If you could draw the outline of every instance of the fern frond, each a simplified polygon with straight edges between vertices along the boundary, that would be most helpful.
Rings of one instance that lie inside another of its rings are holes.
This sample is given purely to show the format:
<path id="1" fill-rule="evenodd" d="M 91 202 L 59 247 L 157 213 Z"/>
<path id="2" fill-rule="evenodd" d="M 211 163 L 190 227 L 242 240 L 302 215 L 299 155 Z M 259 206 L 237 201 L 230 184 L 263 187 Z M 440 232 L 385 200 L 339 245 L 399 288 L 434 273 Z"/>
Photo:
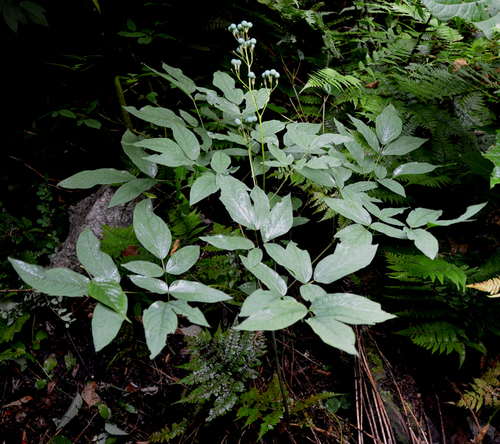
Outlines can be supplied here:
<path id="1" fill-rule="evenodd" d="M 391 278 L 401 280 L 407 280 L 410 278 L 425 279 L 429 278 L 433 282 L 437 279 L 442 285 L 445 278 L 452 281 L 459 288 L 465 289 L 466 281 L 465 266 L 459 267 L 453 264 L 447 262 L 442 259 L 438 258 L 432 260 L 425 255 L 407 256 L 399 255 L 390 253 L 386 253 L 386 257 L 389 264 L 389 268 L 394 271 L 388 274 Z"/>
<path id="2" fill-rule="evenodd" d="M 301 92 L 308 88 L 314 87 L 317 88 L 325 88 L 331 87 L 335 88 L 339 91 L 350 90 L 354 90 L 362 87 L 362 83 L 358 78 L 348 75 L 343 75 L 331 68 L 325 68 L 314 74 L 311 74 L 307 83 Z"/>
<path id="3" fill-rule="evenodd" d="M 474 378 L 474 383 L 470 384 L 473 390 L 465 392 L 462 398 L 455 404 L 460 407 L 469 407 L 477 412 L 482 406 L 492 408 L 496 408 L 500 407 L 500 399 L 499 395 L 500 381 L 500 362 L 497 362 L 495 366 L 487 370 L 485 374 L 480 378 Z"/>
<path id="4" fill-rule="evenodd" d="M 483 282 L 466 285 L 466 287 L 470 288 L 474 288 L 481 291 L 491 293 L 488 297 L 493 298 L 500 297 L 500 277 L 496 277 Z"/>

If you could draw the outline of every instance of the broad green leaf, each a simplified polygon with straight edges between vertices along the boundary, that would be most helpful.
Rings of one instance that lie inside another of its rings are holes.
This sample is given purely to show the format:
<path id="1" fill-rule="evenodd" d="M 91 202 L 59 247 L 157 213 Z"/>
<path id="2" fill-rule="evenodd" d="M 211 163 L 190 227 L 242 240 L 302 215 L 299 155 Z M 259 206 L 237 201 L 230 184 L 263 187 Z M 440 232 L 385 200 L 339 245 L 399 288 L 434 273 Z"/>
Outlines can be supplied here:
<path id="1" fill-rule="evenodd" d="M 306 285 L 302 285 L 300 288 L 300 293 L 304 300 L 311 302 L 318 297 L 326 295 L 326 293 L 324 289 L 314 284 L 308 284 Z"/>
<path id="2" fill-rule="evenodd" d="M 387 175 L 387 169 L 386 167 L 381 165 L 377 165 L 374 169 L 375 174 L 378 179 L 384 179 Z"/>
<path id="3" fill-rule="evenodd" d="M 76 297 L 88 295 L 88 287 L 90 280 L 84 276 L 66 268 L 55 268 L 46 271 L 40 265 L 34 265 L 9 257 L 9 261 L 14 268 L 21 279 L 36 290 L 51 296 L 67 296 Z"/>
<path id="4" fill-rule="evenodd" d="M 121 141 L 122 147 L 124 151 L 130 159 L 140 170 L 142 172 L 152 178 L 156 177 L 157 171 L 157 166 L 155 163 L 147 161 L 143 159 L 147 154 L 141 147 L 134 146 L 133 144 L 140 141 L 140 138 L 135 135 L 127 129 L 123 136 Z"/>
<path id="5" fill-rule="evenodd" d="M 200 246 L 186 246 L 174 252 L 166 264 L 165 271 L 170 274 L 177 275 L 184 273 L 190 269 L 198 260 L 200 255 Z"/>
<path id="6" fill-rule="evenodd" d="M 314 136 L 311 140 L 309 147 L 310 152 L 319 148 L 327 148 L 334 144 L 338 145 L 341 144 L 354 141 L 354 138 L 351 136 L 345 136 L 337 134 L 328 133 L 326 134 L 322 134 L 318 136 Z"/>
<path id="7" fill-rule="evenodd" d="M 344 144 L 347 149 L 354 158 L 358 164 L 358 165 L 362 165 L 364 158 L 364 151 L 362 146 L 354 140 L 355 141 L 349 142 L 344 142 Z M 334 119 L 337 129 L 341 136 L 349 137 L 352 138 L 351 134 L 347 130 L 344 125 L 335 119 Z"/>
<path id="8" fill-rule="evenodd" d="M 467 207 L 466 212 L 458 218 L 451 220 L 441 220 L 431 221 L 427 223 L 428 227 L 437 226 L 448 226 L 457 223 L 463 222 L 467 222 L 472 221 L 468 218 L 476 214 L 483 208 L 487 205 L 487 202 L 471 206 Z"/>
<path id="9" fill-rule="evenodd" d="M 276 160 L 278 162 L 279 166 L 287 166 L 292 164 L 294 160 L 293 156 L 289 154 L 288 157 L 285 152 L 274 145 L 274 144 L 270 143 L 267 145 L 270 152 Z M 266 165 L 270 163 L 266 162 Z"/>
<path id="10" fill-rule="evenodd" d="M 251 294 L 246 298 L 241 308 L 239 315 L 241 317 L 247 317 L 259 312 L 259 311 L 263 310 L 268 306 L 274 304 L 276 301 L 281 299 L 281 295 L 275 292 L 258 289 Z"/>
<path id="11" fill-rule="evenodd" d="M 183 110 L 179 110 L 179 113 L 182 118 L 190 125 L 194 128 L 196 128 L 199 124 L 198 120 L 195 117 Z"/>
<path id="12" fill-rule="evenodd" d="M 196 282 L 181 280 L 179 280 L 172 283 L 169 288 L 169 293 L 173 295 L 175 298 L 187 301 L 193 301 L 198 302 L 211 303 L 229 300 L 231 299 L 231 297 L 220 291 L 200 283 Z"/>
<path id="13" fill-rule="evenodd" d="M 191 322 L 195 324 L 207 327 L 210 327 L 204 315 L 200 309 L 195 307 L 191 307 L 186 301 L 182 300 L 173 300 L 168 303 L 169 307 L 173 309 L 176 314 L 184 316 Z"/>
<path id="14" fill-rule="evenodd" d="M 500 183 L 500 133 L 497 133 L 497 143 L 487 151 L 484 155 L 484 157 L 493 163 L 494 167 L 490 177 L 490 189 L 494 187 L 496 184 Z"/>
<path id="15" fill-rule="evenodd" d="M 214 153 L 214 154 L 211 161 L 211 167 L 218 173 L 219 173 L 223 174 L 231 164 L 231 160 L 229 156 L 219 151 L 218 151 Z"/>
<path id="16" fill-rule="evenodd" d="M 416 247 L 432 260 L 436 257 L 439 250 L 438 240 L 430 233 L 422 229 L 417 229 L 411 230 L 405 229 L 408 239 L 414 241 Z"/>
<path id="17" fill-rule="evenodd" d="M 214 73 L 213 80 L 213 85 L 219 88 L 223 92 L 226 99 L 238 105 L 242 103 L 244 97 L 244 93 L 242 89 L 235 88 L 235 80 L 229 75 L 222 72 L 218 71 Z"/>
<path id="18" fill-rule="evenodd" d="M 276 292 L 283 296 L 286 295 L 287 289 L 286 283 L 281 276 L 269 267 L 261 263 L 256 266 L 252 267 L 251 264 L 247 258 L 243 256 L 239 256 L 244 266 L 253 274 L 272 291 Z"/>
<path id="19" fill-rule="evenodd" d="M 389 143 L 384 147 L 382 151 L 382 155 L 396 155 L 401 156 L 407 154 L 412 151 L 420 147 L 424 143 L 429 139 L 420 138 L 408 136 L 401 136 Z"/>
<path id="20" fill-rule="evenodd" d="M 110 208 L 119 204 L 126 203 L 131 201 L 137 197 L 142 193 L 150 189 L 158 183 L 155 179 L 137 179 L 126 183 L 119 187 L 113 196 L 108 206 Z"/>
<path id="21" fill-rule="evenodd" d="M 156 294 L 164 294 L 168 293 L 169 288 L 166 282 L 162 280 L 151 277 L 140 275 L 130 275 L 129 277 L 132 282 L 136 285 L 149 291 Z"/>
<path id="22" fill-rule="evenodd" d="M 262 261 L 262 256 L 264 256 L 261 249 L 259 248 L 253 248 L 248 252 L 247 261 L 247 265 L 251 268 L 255 267 L 260 264 L 261 259 Z"/>
<path id="23" fill-rule="evenodd" d="M 342 196 L 346 199 L 347 199 L 354 194 L 378 188 L 377 184 L 371 181 L 360 181 L 353 184 L 346 186 L 342 191 Z"/>
<path id="24" fill-rule="evenodd" d="M 195 162 L 188 158 L 182 151 L 178 146 L 174 149 L 173 145 L 165 151 L 160 154 L 156 154 L 145 157 L 145 160 L 163 165 L 170 167 L 174 167 L 187 165 L 191 165 Z"/>
<path id="25" fill-rule="evenodd" d="M 392 179 L 377 179 L 377 182 L 384 186 L 390 190 L 404 197 L 406 197 L 405 190 L 403 186 L 399 183 L 396 181 Z"/>
<path id="26" fill-rule="evenodd" d="M 259 330 L 270 331 L 280 330 L 289 326 L 306 316 L 308 310 L 304 305 L 296 301 L 294 298 L 286 296 L 282 299 L 277 300 L 273 303 L 267 306 L 261 310 L 253 314 L 234 329 L 238 330 L 255 331 Z"/>
<path id="27" fill-rule="evenodd" d="M 129 434 L 116 426 L 108 422 L 106 422 L 104 426 L 104 431 L 112 435 L 119 436 L 125 436 Z"/>
<path id="28" fill-rule="evenodd" d="M 166 344 L 167 335 L 174 333 L 178 324 L 177 314 L 163 301 L 155 301 L 148 309 L 144 310 L 142 319 L 145 331 L 146 341 L 148 347 L 150 351 L 150 359 L 154 359 L 159 354 Z"/>
<path id="29" fill-rule="evenodd" d="M 140 242 L 147 250 L 160 259 L 164 259 L 169 252 L 171 241 L 171 234 L 169 229 L 163 220 L 154 214 L 153 211 L 151 199 L 147 199 L 140 202 L 136 207 L 134 211 L 133 225 L 135 233 Z"/>
<path id="30" fill-rule="evenodd" d="M 307 319 L 306 321 L 320 338 L 327 344 L 353 355 L 358 355 L 355 345 L 355 341 L 356 339 L 352 328 L 340 322 L 336 321 L 333 317 L 325 316 L 316 316 L 313 318 Z"/>
<path id="31" fill-rule="evenodd" d="M 239 236 L 234 236 L 217 235 L 213 236 L 200 236 L 200 239 L 218 248 L 225 250 L 240 250 L 238 249 L 246 250 L 253 249 L 255 246 L 253 242 L 249 239 Z"/>
<path id="32" fill-rule="evenodd" d="M 162 127 L 171 127 L 172 123 L 184 124 L 183 120 L 179 117 L 172 111 L 168 109 L 160 107 L 155 107 L 148 105 L 138 110 L 133 107 L 129 106 L 122 107 L 131 114 L 147 122 L 149 122 Z"/>
<path id="33" fill-rule="evenodd" d="M 61 419 L 53 418 L 53 420 L 58 430 L 64 427 L 77 415 L 79 410 L 82 406 L 83 400 L 80 394 L 77 392 L 71 403 L 68 409 L 64 414 Z"/>
<path id="34" fill-rule="evenodd" d="M 264 242 L 268 242 L 273 239 L 287 233 L 292 228 L 293 222 L 293 210 L 291 200 L 291 195 L 289 194 L 282 199 L 278 204 L 276 204 L 264 221 L 260 229 L 262 236 Z"/>
<path id="35" fill-rule="evenodd" d="M 339 244 L 334 253 L 328 256 L 319 262 L 315 268 L 314 277 L 315 281 L 326 284 L 329 284 L 341 278 L 357 271 L 365 267 L 370 264 L 374 257 L 377 249 L 377 245 L 349 245 Z"/>
<path id="36" fill-rule="evenodd" d="M 314 169 L 328 169 L 332 168 L 339 167 L 341 164 L 339 159 L 327 155 L 323 155 L 320 157 L 313 157 L 307 162 L 306 167 Z"/>
<path id="37" fill-rule="evenodd" d="M 500 5 L 498 0 L 426 0 L 422 1 L 434 17 L 444 22 L 448 22 L 451 18 L 456 17 L 470 21 L 482 31 L 488 39 L 492 39 L 494 34 L 494 28 L 500 24 Z"/>
<path id="38" fill-rule="evenodd" d="M 101 350 L 110 343 L 111 343 L 118 333 L 124 320 L 122 316 L 112 309 L 101 303 L 98 303 L 94 310 L 92 320 L 92 333 L 95 350 L 97 352 Z"/>
<path id="39" fill-rule="evenodd" d="M 219 187 L 216 183 L 216 176 L 211 173 L 206 173 L 196 179 L 191 188 L 190 195 L 190 205 L 193 205 L 219 190 Z"/>
<path id="40" fill-rule="evenodd" d="M 325 187 L 332 188 L 336 186 L 335 181 L 332 176 L 325 171 L 311 168 L 304 166 L 296 170 L 299 174 L 316 183 L 320 185 Z"/>
<path id="41" fill-rule="evenodd" d="M 183 91 L 190 97 L 192 93 L 196 91 L 196 86 L 194 82 L 190 78 L 183 74 L 182 70 L 177 68 L 172 67 L 166 64 L 167 63 L 162 63 L 162 68 L 171 76 L 175 79 L 175 83 L 173 80 L 169 80 Z"/>
<path id="42" fill-rule="evenodd" d="M 147 277 L 151 277 L 155 278 L 163 276 L 164 272 L 162 268 L 154 263 L 146 261 L 133 261 L 120 265 L 124 268 L 134 273 L 142 275 Z"/>
<path id="43" fill-rule="evenodd" d="M 382 233 L 394 238 L 399 239 L 407 239 L 407 235 L 400 229 L 395 228 L 389 225 L 380 222 L 376 222 L 372 224 L 371 223 L 370 228 L 374 230 Z"/>
<path id="44" fill-rule="evenodd" d="M 333 318 L 338 321 L 355 325 L 366 324 L 371 325 L 382 322 L 396 317 L 394 315 L 384 312 L 381 308 L 380 304 L 369 300 L 365 297 L 347 293 L 335 293 L 317 297 L 313 301 L 310 310 L 319 316 L 328 316 Z"/>
<path id="45" fill-rule="evenodd" d="M 210 138 L 208 132 L 205 128 L 201 127 L 196 127 L 195 129 L 194 127 L 194 132 L 200 136 L 203 142 L 200 148 L 204 151 L 207 152 L 211 147 L 213 142 L 211 136 Z"/>
<path id="46" fill-rule="evenodd" d="M 261 142 L 261 129 L 262 131 L 262 138 L 266 139 L 270 136 L 273 136 L 285 128 L 285 123 L 281 121 L 277 120 L 268 120 L 270 121 L 265 121 L 261 124 L 257 124 L 255 128 L 251 133 L 252 138 L 258 142 Z"/>
<path id="47" fill-rule="evenodd" d="M 430 222 L 436 222 L 442 214 L 442 210 L 434 210 L 422 208 L 418 208 L 411 211 L 408 216 L 406 220 L 407 223 L 410 228 L 415 228 L 426 225 Z"/>
<path id="48" fill-rule="evenodd" d="M 113 281 L 117 283 L 120 283 L 120 276 L 117 268 L 112 258 L 107 253 L 103 253 L 100 249 L 100 243 L 98 239 L 91 231 L 87 226 L 79 236 L 77 241 L 76 250 L 77 255 L 84 268 L 98 281 Z"/>
<path id="49" fill-rule="evenodd" d="M 136 177 L 126 171 L 120 171 L 109 168 L 100 169 L 91 171 L 83 171 L 68 178 L 59 183 L 58 186 L 69 189 L 85 189 L 94 187 L 95 185 L 112 184 L 116 184 L 130 181 L 136 179 Z"/>
<path id="50" fill-rule="evenodd" d="M 393 172 L 393 177 L 404 175 L 413 174 L 424 174 L 430 172 L 439 167 L 439 166 L 432 165 L 427 163 L 419 162 L 409 162 L 411 163 L 404 164 L 397 167 Z"/>
<path id="51" fill-rule="evenodd" d="M 128 320 L 126 316 L 128 305 L 128 300 L 121 287 L 117 282 L 104 282 L 90 281 L 88 288 L 89 296 L 90 296 L 109 307 L 119 314 L 124 318 Z"/>
<path id="52" fill-rule="evenodd" d="M 134 142 L 134 146 L 139 147 L 145 148 L 162 153 L 168 153 L 173 152 L 186 157 L 185 154 L 181 148 L 174 140 L 166 138 L 152 138 L 148 139 L 145 139 Z"/>
<path id="53" fill-rule="evenodd" d="M 496 184 L 500 183 L 500 168 L 499 166 L 495 166 L 491 174 L 490 181 L 490 189 L 494 187 Z"/>
<path id="54" fill-rule="evenodd" d="M 216 182 L 219 186 L 221 190 L 220 200 L 224 205 L 234 221 L 250 229 L 255 229 L 254 223 L 255 219 L 254 211 L 248 194 L 249 188 L 242 182 L 230 176 L 225 176 L 218 174 L 216 178 Z"/>
<path id="55" fill-rule="evenodd" d="M 295 279 L 304 284 L 306 284 L 310 281 L 312 274 L 312 266 L 310 256 L 307 251 L 299 249 L 294 242 L 289 242 L 287 245 L 286 250 L 277 244 L 265 244 L 264 246 L 268 254 L 279 264 L 285 267 Z"/>
<path id="56" fill-rule="evenodd" d="M 365 228 L 359 224 L 353 224 L 337 232 L 334 237 L 340 239 L 343 244 L 354 245 L 371 245 L 372 241 L 372 234 Z"/>
<path id="57" fill-rule="evenodd" d="M 254 208 L 255 220 L 254 224 L 257 229 L 261 229 L 260 228 L 266 219 L 269 214 L 270 210 L 270 204 L 269 199 L 265 192 L 259 187 L 255 186 L 251 191 L 250 196 L 254 204 Z"/>
<path id="58" fill-rule="evenodd" d="M 262 89 L 249 91 L 245 95 L 246 107 L 245 112 L 250 111 L 248 112 L 254 113 L 258 110 L 262 109 L 269 101 L 270 93 L 267 88 L 260 88 Z"/>
<path id="59" fill-rule="evenodd" d="M 364 137 L 369 146 L 375 151 L 378 152 L 380 151 L 380 145 L 376 135 L 374 131 L 363 122 L 362 121 L 351 116 L 349 117 L 356 127 L 356 128 Z"/>
<path id="60" fill-rule="evenodd" d="M 361 203 L 351 199 L 323 198 L 324 202 L 331 208 L 336 212 L 349 219 L 357 223 L 364 225 L 370 225 L 372 220 L 369 213 L 364 209 Z"/>
<path id="61" fill-rule="evenodd" d="M 193 132 L 192 132 L 183 125 L 173 124 L 172 127 L 174 137 L 177 143 L 180 147 L 184 153 L 189 159 L 194 160 L 200 155 L 200 146 L 198 141 L 196 137 Z"/>
<path id="62" fill-rule="evenodd" d="M 399 118 L 397 110 L 396 110 L 391 103 L 376 117 L 376 132 L 379 140 L 382 145 L 386 145 L 390 142 L 394 140 L 401 134 L 402 130 L 402 120 Z"/>

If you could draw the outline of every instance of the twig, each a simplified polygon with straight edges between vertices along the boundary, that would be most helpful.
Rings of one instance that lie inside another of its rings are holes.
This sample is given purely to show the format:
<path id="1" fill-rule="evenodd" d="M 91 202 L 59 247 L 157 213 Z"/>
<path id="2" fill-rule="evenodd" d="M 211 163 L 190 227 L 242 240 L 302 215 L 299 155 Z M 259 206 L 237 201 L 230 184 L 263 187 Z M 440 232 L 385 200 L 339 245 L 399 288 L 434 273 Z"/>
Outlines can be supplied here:
<path id="1" fill-rule="evenodd" d="M 444 423 L 442 413 L 440 406 L 440 401 L 436 390 L 434 386 L 435 395 L 437 400 L 438 409 L 440 417 L 441 426 L 442 432 L 442 438 L 443 442 L 446 442 L 446 438 L 445 434 Z"/>
<path id="2" fill-rule="evenodd" d="M 76 352 L 84 366 L 88 374 L 91 379 L 94 379 L 94 375 L 92 375 L 87 366 L 85 362 L 81 356 L 71 336 L 67 330 L 66 333 L 72 344 Z"/>
<path id="3" fill-rule="evenodd" d="M 290 414 L 289 410 L 288 401 L 282 376 L 281 368 L 279 359 L 278 354 L 275 332 L 271 331 L 272 340 L 275 357 L 277 372 L 280 389 L 282 394 L 285 411 L 285 415 L 286 421 L 288 428 L 290 427 Z"/>

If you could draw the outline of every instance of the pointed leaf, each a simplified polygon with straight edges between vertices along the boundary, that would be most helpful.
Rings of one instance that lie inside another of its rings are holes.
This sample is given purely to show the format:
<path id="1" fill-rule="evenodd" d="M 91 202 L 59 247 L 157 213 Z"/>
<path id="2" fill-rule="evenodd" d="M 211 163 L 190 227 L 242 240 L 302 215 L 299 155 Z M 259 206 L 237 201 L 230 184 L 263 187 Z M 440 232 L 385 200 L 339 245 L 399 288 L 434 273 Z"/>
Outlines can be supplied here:
<path id="1" fill-rule="evenodd" d="M 398 229 L 386 224 L 378 222 L 376 222 L 372 224 L 371 223 L 370 228 L 374 230 L 382 233 L 394 238 L 399 239 L 406 239 L 408 238 L 404 231 L 400 229 Z"/>
<path id="2" fill-rule="evenodd" d="M 154 263 L 146 261 L 133 261 L 120 265 L 124 268 L 137 274 L 143 275 L 144 276 L 151 277 L 155 278 L 163 276 L 164 272 L 162 268 Z"/>
<path id="3" fill-rule="evenodd" d="M 402 120 L 399 118 L 397 110 L 396 110 L 391 103 L 376 118 L 376 129 L 377 135 L 382 145 L 385 145 L 394 140 L 401 134 L 402 130 Z"/>
<path id="4" fill-rule="evenodd" d="M 364 155 L 364 151 L 362 146 L 354 140 L 355 141 L 349 142 L 344 142 L 344 144 L 347 149 L 354 158 L 359 165 L 363 165 Z M 353 138 L 347 130 L 344 125 L 335 119 L 333 119 L 339 132 L 342 136 Z"/>
<path id="5" fill-rule="evenodd" d="M 293 223 L 293 210 L 291 200 L 291 196 L 290 194 L 283 198 L 281 202 L 275 205 L 263 223 L 260 229 L 264 242 L 269 242 L 270 240 L 287 233 L 292 227 Z"/>
<path id="6" fill-rule="evenodd" d="M 130 202 L 137 197 L 142 193 L 150 189 L 158 183 L 155 179 L 137 179 L 128 182 L 124 184 L 116 191 L 111 200 L 108 206 L 110 208 L 117 205 L 124 203 Z"/>
<path id="7" fill-rule="evenodd" d="M 147 290 L 152 292 L 156 294 L 164 294 L 168 293 L 169 288 L 166 282 L 162 280 L 140 275 L 130 275 L 129 277 L 132 282 L 136 285 Z"/>
<path id="8" fill-rule="evenodd" d="M 255 217 L 248 193 L 249 188 L 240 181 L 232 177 L 218 174 L 216 180 L 221 190 L 221 194 L 220 199 L 234 221 L 250 229 L 255 229 L 254 223 Z"/>
<path id="9" fill-rule="evenodd" d="M 239 236 L 234 236 L 217 235 L 213 236 L 200 236 L 200 239 L 220 249 L 227 250 L 237 250 L 241 249 L 246 250 L 252 249 L 255 247 L 253 242 L 246 238 Z"/>
<path id="10" fill-rule="evenodd" d="M 259 330 L 270 331 L 274 331 L 282 329 L 294 324 L 296 322 L 306 316 L 308 310 L 304 305 L 298 302 L 293 298 L 287 296 L 278 300 L 259 311 L 253 314 L 234 329 L 240 330 L 255 331 Z"/>
<path id="11" fill-rule="evenodd" d="M 328 256 L 319 262 L 315 269 L 314 278 L 317 282 L 328 284 L 357 271 L 365 267 L 370 264 L 374 257 L 377 249 L 377 245 L 349 245 L 339 244 L 334 253 Z"/>
<path id="12" fill-rule="evenodd" d="M 140 138 L 136 136 L 131 132 L 127 129 L 123 136 L 121 141 L 122 147 L 124 151 L 130 159 L 140 170 L 142 172 L 152 178 L 156 177 L 158 167 L 155 163 L 147 161 L 143 159 L 147 154 L 142 148 L 133 145 L 133 144 L 140 141 Z"/>
<path id="13" fill-rule="evenodd" d="M 468 222 L 472 220 L 467 219 L 476 214 L 483 208 L 487 205 L 487 202 L 483 203 L 484 204 L 479 204 L 467 207 L 466 212 L 458 218 L 451 220 L 440 220 L 428 222 L 428 227 L 437 226 L 448 226 L 457 223 L 464 222 Z"/>
<path id="14" fill-rule="evenodd" d="M 405 190 L 404 188 L 401 184 L 394 180 L 390 179 L 377 179 L 377 183 L 378 182 L 390 190 L 404 197 L 406 197 Z"/>
<path id="15" fill-rule="evenodd" d="M 229 300 L 232 298 L 220 291 L 212 288 L 200 283 L 196 282 L 181 280 L 173 282 L 170 286 L 169 293 L 178 299 L 181 299 L 187 301 L 192 301 L 210 303 Z"/>
<path id="16" fill-rule="evenodd" d="M 165 271 L 170 274 L 177 275 L 184 273 L 190 269 L 198 260 L 200 255 L 200 246 L 186 246 L 176 251 L 171 257 L 166 264 Z"/>
<path id="17" fill-rule="evenodd" d="M 78 258 L 86 270 L 98 281 L 113 281 L 119 284 L 120 280 L 120 276 L 117 268 L 112 258 L 107 253 L 103 253 L 100 249 L 100 243 L 97 237 L 93 233 L 87 226 L 79 236 L 77 241 L 76 250 Z"/>
<path id="18" fill-rule="evenodd" d="M 252 267 L 248 259 L 243 256 L 239 256 L 244 266 L 261 281 L 272 291 L 279 293 L 283 296 L 286 294 L 287 288 L 286 283 L 281 276 L 269 267 L 261 263 L 256 266 Z"/>
<path id="19" fill-rule="evenodd" d="M 415 246 L 427 256 L 431 259 L 434 259 L 437 255 L 439 248 L 438 242 L 436 238 L 431 234 L 423 229 L 419 229 L 409 230 L 405 229 L 408 239 L 415 241 Z"/>
<path id="20" fill-rule="evenodd" d="M 216 184 L 216 176 L 211 173 L 206 173 L 199 177 L 194 183 L 191 188 L 190 197 L 190 205 L 193 205 L 219 190 L 219 185 Z"/>
<path id="21" fill-rule="evenodd" d="M 211 166 L 217 173 L 221 173 L 222 174 L 227 170 L 231 163 L 231 160 L 229 156 L 219 151 L 218 151 L 214 153 L 214 154 L 211 161 Z"/>
<path id="22" fill-rule="evenodd" d="M 295 243 L 291 242 L 287 245 L 286 250 L 277 244 L 265 244 L 264 246 L 268 254 L 279 264 L 287 268 L 287 270 L 291 273 L 293 277 L 303 284 L 307 284 L 311 278 L 312 274 L 312 269 L 311 260 L 308 252 L 297 247 Z"/>
<path id="23" fill-rule="evenodd" d="M 382 322 L 396 317 L 394 315 L 384 312 L 381 308 L 380 304 L 372 301 L 362 296 L 346 293 L 336 293 L 334 294 L 328 294 L 315 298 L 310 308 L 317 316 L 328 316 L 342 322 L 355 325 L 364 324 L 371 325 Z"/>
<path id="24" fill-rule="evenodd" d="M 353 331 L 349 326 L 337 321 L 333 317 L 325 316 L 316 316 L 316 317 L 308 319 L 306 321 L 320 338 L 327 344 L 353 355 L 358 355 L 355 345 L 355 336 Z"/>
<path id="25" fill-rule="evenodd" d="M 120 171 L 108 168 L 89 171 L 83 171 L 68 178 L 59 183 L 58 186 L 69 189 L 87 189 L 99 184 L 116 184 L 130 181 L 136 179 L 136 177 L 126 171 Z"/>
<path id="26" fill-rule="evenodd" d="M 281 299 L 281 295 L 275 292 L 258 289 L 246 298 L 241 308 L 239 315 L 241 317 L 247 317 L 259 312 L 264 309 L 269 305 L 273 305 L 276 301 Z"/>
<path id="27" fill-rule="evenodd" d="M 361 225 L 357 224 L 353 224 L 337 232 L 334 237 L 340 239 L 343 244 L 356 245 L 371 245 L 373 236 L 368 230 Z"/>
<path id="28" fill-rule="evenodd" d="M 331 208 L 336 212 L 349 219 L 357 223 L 364 225 L 370 225 L 372 220 L 369 213 L 365 210 L 360 202 L 350 199 L 327 198 L 323 198 L 324 202 Z"/>
<path id="29" fill-rule="evenodd" d="M 374 151 L 379 152 L 380 148 L 379 142 L 377 138 L 377 135 L 373 132 L 371 128 L 367 126 L 364 122 L 351 116 L 348 116 L 355 125 L 357 130 L 363 135 L 365 139 L 368 144 Z"/>
<path id="30" fill-rule="evenodd" d="M 326 291 L 324 290 L 319 286 L 315 284 L 308 284 L 306 285 L 301 285 L 300 288 L 300 294 L 304 299 L 305 300 L 311 302 L 318 297 L 326 295 Z"/>
<path id="31" fill-rule="evenodd" d="M 322 186 L 332 188 L 336 186 L 336 182 L 330 174 L 325 171 L 311 168 L 304 166 L 296 171 L 301 175 L 314 182 Z"/>
<path id="32" fill-rule="evenodd" d="M 426 225 L 429 222 L 435 222 L 442 214 L 442 210 L 434 210 L 422 208 L 418 208 L 411 211 L 408 216 L 406 220 L 407 223 L 410 228 L 414 228 Z"/>
<path id="33" fill-rule="evenodd" d="M 126 296 L 123 292 L 119 284 L 115 282 L 101 282 L 91 281 L 88 287 L 89 295 L 114 310 L 124 318 L 127 319 L 126 315 L 128 306 L 128 300 Z"/>
<path id="34" fill-rule="evenodd" d="M 147 199 L 140 202 L 135 208 L 133 222 L 135 234 L 141 243 L 147 250 L 160 259 L 164 259 L 169 252 L 171 241 L 171 234 L 169 229 L 163 220 L 154 214 L 153 211 L 151 199 Z"/>
<path id="35" fill-rule="evenodd" d="M 193 165 L 194 161 L 190 159 L 182 152 L 175 150 L 169 150 L 161 154 L 156 154 L 145 157 L 145 160 L 163 165 L 170 167 L 175 167 L 187 165 Z"/>
<path id="36" fill-rule="evenodd" d="M 150 359 L 154 359 L 159 354 L 166 344 L 167 335 L 175 332 L 178 323 L 177 316 L 167 303 L 160 301 L 156 301 L 147 309 L 143 313 L 143 323 L 145 331 L 146 341 L 148 347 L 150 351 Z"/>
<path id="37" fill-rule="evenodd" d="M 416 174 L 424 174 L 430 172 L 439 167 L 439 166 L 432 165 L 427 163 L 419 162 L 409 162 L 411 163 L 404 164 L 397 167 L 393 172 L 393 178 L 401 175 Z"/>
<path id="38" fill-rule="evenodd" d="M 182 300 L 173 300 L 168 303 L 168 306 L 173 309 L 176 314 L 184 316 L 191 322 L 195 324 L 207 327 L 210 327 L 204 315 L 200 309 L 195 307 L 191 307 L 186 301 Z"/>
<path id="39" fill-rule="evenodd" d="M 92 320 L 92 333 L 95 350 L 97 352 L 101 350 L 110 343 L 111 343 L 118 333 L 124 320 L 122 316 L 112 309 L 101 303 L 98 303 L 94 310 Z"/>
<path id="40" fill-rule="evenodd" d="M 382 151 L 382 155 L 396 155 L 401 156 L 407 154 L 412 151 L 420 147 L 424 143 L 429 139 L 420 138 L 408 136 L 401 136 L 389 143 L 384 147 Z"/>
<path id="41" fill-rule="evenodd" d="M 184 124 L 183 120 L 172 111 L 166 108 L 160 108 L 155 106 L 147 105 L 138 110 L 131 106 L 124 106 L 123 108 L 131 114 L 147 122 L 153 123 L 156 125 L 168 128 L 174 123 L 182 125 Z"/>
<path id="42" fill-rule="evenodd" d="M 88 294 L 88 285 L 90 281 L 87 277 L 81 275 L 69 269 L 57 268 L 45 271 L 43 267 L 26 263 L 9 257 L 9 261 L 22 280 L 30 286 L 43 293 L 54 296 L 80 297 Z"/>
<path id="43" fill-rule="evenodd" d="M 256 185 L 252 190 L 250 194 L 251 199 L 253 200 L 254 206 L 255 221 L 254 224 L 256 229 L 260 229 L 264 222 L 268 216 L 270 211 L 270 205 L 269 198 L 263 190 Z"/>
<path id="44" fill-rule="evenodd" d="M 250 250 L 247 256 L 247 264 L 249 268 L 257 267 L 261 261 L 263 257 L 263 253 L 261 249 L 257 248 L 252 248 L 254 249 Z"/>
<path id="45" fill-rule="evenodd" d="M 200 155 L 200 146 L 195 134 L 185 127 L 185 126 L 177 124 L 173 124 L 172 127 L 174 137 L 177 143 L 180 147 L 184 153 L 189 159 L 194 160 Z"/>
<path id="46" fill-rule="evenodd" d="M 213 80 L 213 85 L 219 88 L 223 92 L 226 99 L 238 105 L 242 103 L 244 96 L 244 91 L 235 87 L 235 80 L 229 75 L 222 72 L 218 71 L 214 73 Z"/>

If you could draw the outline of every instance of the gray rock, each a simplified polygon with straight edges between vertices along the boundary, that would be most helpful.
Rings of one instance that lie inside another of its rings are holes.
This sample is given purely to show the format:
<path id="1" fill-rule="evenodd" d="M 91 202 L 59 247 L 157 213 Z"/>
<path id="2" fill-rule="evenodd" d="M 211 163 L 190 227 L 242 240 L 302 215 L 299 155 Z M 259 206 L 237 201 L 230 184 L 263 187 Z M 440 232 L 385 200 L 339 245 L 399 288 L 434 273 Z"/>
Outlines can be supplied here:
<path id="1" fill-rule="evenodd" d="M 108 185 L 104 185 L 95 193 L 82 200 L 75 206 L 70 206 L 68 210 L 69 214 L 70 226 L 69 233 L 60 250 L 54 257 L 52 263 L 53 267 L 65 267 L 83 274 L 83 272 L 76 254 L 76 246 L 78 238 L 82 231 L 87 227 L 101 240 L 103 233 L 102 225 L 124 228 L 130 226 L 133 221 L 133 212 L 137 203 L 141 201 L 144 197 L 142 195 L 127 204 L 121 204 L 108 209 L 109 203 L 115 191 Z"/>

